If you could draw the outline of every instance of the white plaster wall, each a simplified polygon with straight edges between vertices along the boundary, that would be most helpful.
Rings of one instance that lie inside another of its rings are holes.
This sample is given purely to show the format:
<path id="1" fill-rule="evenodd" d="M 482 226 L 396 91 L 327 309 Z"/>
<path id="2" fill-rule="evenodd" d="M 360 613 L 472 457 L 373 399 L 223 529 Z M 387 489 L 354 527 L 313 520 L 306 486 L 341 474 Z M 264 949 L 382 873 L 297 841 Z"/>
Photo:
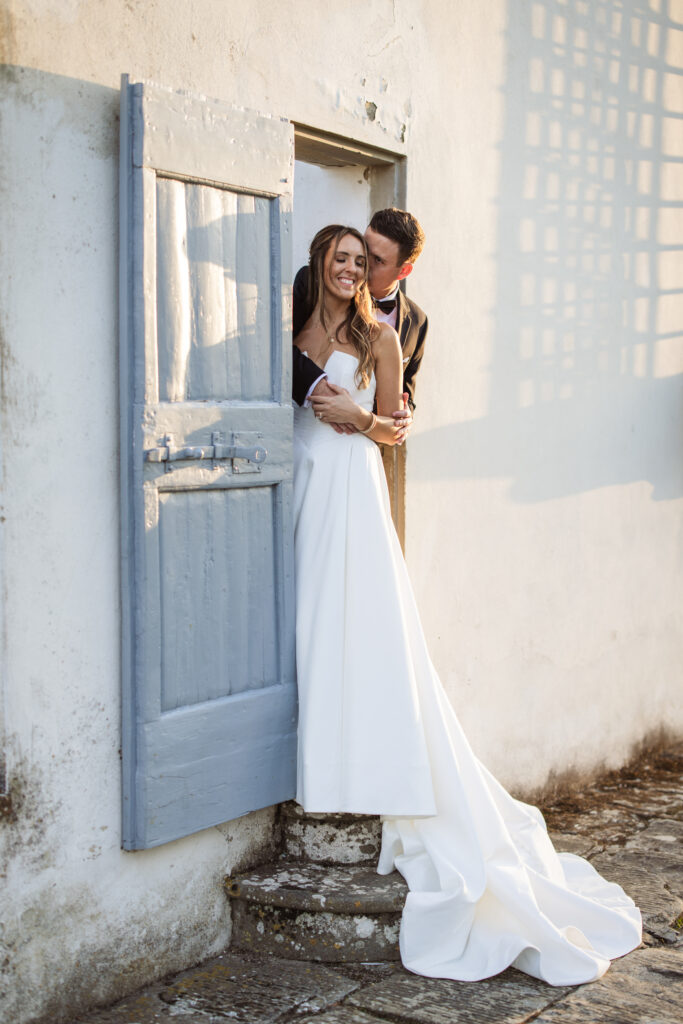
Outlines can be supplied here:
<path id="1" fill-rule="evenodd" d="M 117 291 L 118 88 L 120 72 L 228 100 L 408 154 L 408 202 L 427 230 L 428 245 L 410 281 L 410 292 L 430 315 L 430 334 L 409 455 L 407 555 L 433 656 L 476 749 L 504 781 L 528 792 L 556 772 L 617 762 L 662 725 L 680 731 L 682 461 L 680 455 L 680 249 L 680 212 L 660 207 L 665 199 L 683 198 L 679 169 L 664 159 L 679 143 L 660 107 L 683 109 L 677 68 L 683 63 L 680 30 L 595 25 L 584 39 L 590 5 L 567 0 L 568 23 L 552 22 L 549 3 L 517 0 L 353 0 L 341 10 L 312 0 L 170 3 L 6 0 L 1 9 L 4 47 L 1 252 L 4 610 L 7 742 L 18 820 L 1 824 L 6 875 L 4 945 L 11 971 L 7 1016 L 18 1024 L 111 997 L 220 948 L 229 937 L 229 918 L 218 880 L 237 863 L 263 852 L 273 830 L 270 811 L 145 854 L 119 851 L 119 717 Z M 588 68 L 577 75 L 601 86 L 619 112 L 612 130 L 579 113 L 571 70 L 585 49 Z M 558 179 L 550 162 L 553 140 L 575 118 L 578 144 Z M 596 64 L 608 42 L 620 52 L 618 82 L 608 60 Z M 558 269 L 575 280 L 576 294 L 557 293 Z M 552 201 L 560 188 L 565 221 L 553 223 Z M 578 187 L 576 221 L 567 222 L 567 207 Z M 668 15 L 683 22 L 680 3 L 671 1 Z M 377 103 L 377 119 L 367 120 L 366 102 Z M 653 87 L 647 63 L 662 76 Z"/>
<path id="2" fill-rule="evenodd" d="M 507 783 L 528 794 L 554 774 L 618 765 L 663 727 L 679 734 L 683 725 L 681 678 L 683 623 L 681 561 L 683 373 L 683 220 L 668 204 L 683 198 L 680 115 L 683 110 L 683 3 L 624 4 L 621 12 L 601 5 L 510 2 L 458 5 L 456 32 L 439 32 L 440 13 L 427 3 L 424 27 L 432 42 L 432 67 L 451 66 L 437 158 L 433 148 L 410 139 L 409 206 L 441 167 L 443 214 L 440 218 L 428 192 L 423 218 L 430 242 L 409 284 L 430 315 L 430 350 L 421 374 L 418 415 L 408 463 L 408 559 L 435 662 L 477 753 Z M 445 306 L 435 295 L 437 282 L 449 292 Z"/>

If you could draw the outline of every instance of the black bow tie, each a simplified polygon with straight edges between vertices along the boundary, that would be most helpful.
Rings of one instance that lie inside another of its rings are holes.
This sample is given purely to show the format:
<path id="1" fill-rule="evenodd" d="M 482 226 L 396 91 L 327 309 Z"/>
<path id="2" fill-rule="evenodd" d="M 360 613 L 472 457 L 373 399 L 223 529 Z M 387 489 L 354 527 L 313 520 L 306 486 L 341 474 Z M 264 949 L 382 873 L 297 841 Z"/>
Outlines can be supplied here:
<path id="1" fill-rule="evenodd" d="M 373 298 L 373 307 L 380 310 L 386 314 L 390 313 L 396 308 L 396 298 L 384 300 L 377 300 Z"/>

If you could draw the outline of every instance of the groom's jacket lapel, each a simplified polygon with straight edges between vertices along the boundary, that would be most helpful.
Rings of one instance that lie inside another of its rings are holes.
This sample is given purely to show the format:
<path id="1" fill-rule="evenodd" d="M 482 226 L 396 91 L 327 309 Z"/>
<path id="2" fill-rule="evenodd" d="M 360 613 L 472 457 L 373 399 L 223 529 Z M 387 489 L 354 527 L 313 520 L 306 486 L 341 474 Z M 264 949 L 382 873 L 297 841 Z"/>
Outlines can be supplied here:
<path id="1" fill-rule="evenodd" d="M 399 290 L 397 297 L 397 314 L 396 329 L 402 349 L 405 349 L 411 328 L 412 319 L 412 315 L 406 299 L 403 293 Z"/>

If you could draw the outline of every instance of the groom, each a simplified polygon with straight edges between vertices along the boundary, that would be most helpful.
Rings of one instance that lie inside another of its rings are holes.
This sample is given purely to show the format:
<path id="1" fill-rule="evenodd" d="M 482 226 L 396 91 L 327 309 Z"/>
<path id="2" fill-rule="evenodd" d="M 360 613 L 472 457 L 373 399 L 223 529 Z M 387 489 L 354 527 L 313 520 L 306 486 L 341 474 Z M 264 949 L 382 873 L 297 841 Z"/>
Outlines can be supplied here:
<path id="1" fill-rule="evenodd" d="M 395 418 L 404 420 L 406 434 L 410 427 L 414 408 L 415 380 L 423 355 L 428 323 L 425 313 L 399 289 L 399 282 L 408 277 L 424 245 L 424 234 L 417 220 L 409 213 L 393 207 L 375 212 L 365 233 L 369 256 L 368 283 L 373 302 L 375 319 L 395 327 L 401 344 L 404 370 L 403 387 L 406 394 L 408 408 L 394 414 Z M 294 345 L 293 399 L 300 406 L 313 395 L 322 397 L 335 394 L 327 381 L 326 374 Z M 307 305 L 308 267 L 302 267 L 296 275 L 293 293 L 293 332 L 296 337 L 313 311 Z"/>

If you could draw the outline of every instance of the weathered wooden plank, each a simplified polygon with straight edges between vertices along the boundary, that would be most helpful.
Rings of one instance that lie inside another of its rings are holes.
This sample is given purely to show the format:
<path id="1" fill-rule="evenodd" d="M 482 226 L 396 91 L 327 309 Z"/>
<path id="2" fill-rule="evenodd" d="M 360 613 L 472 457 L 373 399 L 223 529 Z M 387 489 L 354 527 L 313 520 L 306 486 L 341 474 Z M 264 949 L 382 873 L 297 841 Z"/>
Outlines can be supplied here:
<path id="1" fill-rule="evenodd" d="M 135 580 L 136 570 L 135 547 L 136 499 L 140 501 L 139 488 L 135 487 L 132 455 L 137 428 L 134 418 L 135 378 L 135 353 L 134 338 L 138 332 L 134 295 L 134 283 L 137 276 L 135 225 L 141 220 L 136 208 L 135 179 L 132 168 L 133 122 L 128 76 L 122 76 L 120 113 L 119 220 L 119 315 L 120 335 L 119 358 L 120 425 L 121 559 L 121 668 L 122 817 L 122 829 L 125 835 L 134 835 L 137 794 L 136 780 L 137 758 L 136 732 L 137 728 L 135 650 Z"/>
<path id="2" fill-rule="evenodd" d="M 222 247 L 225 270 L 223 285 L 224 289 L 224 305 L 226 317 L 225 326 L 225 369 L 227 382 L 226 398 L 237 400 L 242 398 L 241 371 L 241 354 L 236 265 L 236 243 L 238 204 L 238 195 L 233 192 L 222 192 Z"/>
<path id="3" fill-rule="evenodd" d="M 252 192 L 261 192 L 276 195 L 291 194 L 293 175 L 293 127 L 290 122 L 236 107 L 227 108 L 224 102 L 201 96 L 164 89 L 150 83 L 138 83 L 132 87 L 140 99 L 141 117 L 135 139 L 133 162 L 138 167 L 150 167 L 170 175 L 223 183 Z"/>
<path id="4" fill-rule="evenodd" d="M 156 232 L 157 217 L 156 200 L 156 177 L 152 169 L 143 169 L 137 177 L 134 186 L 136 194 L 134 259 L 136 264 L 135 277 L 133 283 L 134 301 L 136 308 L 136 334 L 134 347 L 135 371 L 135 402 L 145 401 L 154 402 L 159 400 L 157 345 L 158 332 L 157 323 L 157 255 Z M 141 327 L 143 334 L 138 333 Z"/>
<path id="5" fill-rule="evenodd" d="M 180 822 L 187 834 L 236 817 L 253 809 L 290 798 L 296 783 L 296 768 L 292 752 L 296 744 L 296 709 L 289 686 L 280 685 L 172 711 L 140 727 L 141 769 L 140 773 L 141 805 L 145 810 L 142 827 L 146 848 L 177 838 Z M 218 732 L 222 736 L 222 744 L 207 742 Z M 240 785 L 226 786 L 229 779 L 239 780 Z M 245 765 L 250 767 L 245 779 Z"/>
<path id="6" fill-rule="evenodd" d="M 292 259 L 292 195 L 284 195 L 273 201 L 270 221 L 272 264 L 272 295 L 271 312 L 273 336 L 281 338 L 281 345 L 274 345 L 272 366 L 273 380 L 273 393 L 278 401 L 289 404 L 291 400 L 291 385 L 292 363 L 291 353 L 292 329 L 292 289 L 291 284 L 293 276 Z"/>
<path id="7" fill-rule="evenodd" d="M 187 397 L 187 378 L 192 339 L 192 311 L 187 249 L 187 216 L 184 184 L 166 179 L 156 179 L 157 218 L 156 223 L 157 273 L 156 280 L 159 401 L 181 402 Z"/>
<path id="8" fill-rule="evenodd" d="M 187 399 L 220 399 L 226 397 L 228 392 L 224 355 L 226 324 L 224 277 L 227 271 L 225 267 L 222 240 L 222 207 L 220 190 L 205 186 L 185 185 L 185 193 L 188 221 L 188 268 L 192 301 L 192 345 L 189 368 Z"/>
<path id="9" fill-rule="evenodd" d="M 159 549 L 161 616 L 162 711 L 278 683 L 278 671 L 275 642 L 276 632 L 274 562 L 278 540 L 274 533 L 272 487 L 249 488 L 168 492 L 160 494 Z"/>
<path id="10" fill-rule="evenodd" d="M 232 692 L 267 686 L 278 678 L 278 628 L 276 602 L 276 568 L 281 558 L 281 549 L 284 539 L 275 529 L 274 502 L 273 489 L 258 488 L 243 492 L 253 498 L 253 504 L 244 503 L 246 545 L 247 584 L 243 602 L 247 609 L 244 635 L 246 642 L 244 662 L 248 669 L 232 681 Z M 269 529 L 255 528 L 259 523 L 268 525 Z M 239 543 L 239 535 L 234 540 Z"/>
<path id="11" fill-rule="evenodd" d="M 271 277 L 273 269 L 270 247 L 270 201 L 250 196 L 239 196 L 236 242 L 236 285 L 238 305 L 239 341 L 241 360 L 241 397 L 258 400 L 270 398 L 272 393 L 271 367 L 272 359 Z"/>

